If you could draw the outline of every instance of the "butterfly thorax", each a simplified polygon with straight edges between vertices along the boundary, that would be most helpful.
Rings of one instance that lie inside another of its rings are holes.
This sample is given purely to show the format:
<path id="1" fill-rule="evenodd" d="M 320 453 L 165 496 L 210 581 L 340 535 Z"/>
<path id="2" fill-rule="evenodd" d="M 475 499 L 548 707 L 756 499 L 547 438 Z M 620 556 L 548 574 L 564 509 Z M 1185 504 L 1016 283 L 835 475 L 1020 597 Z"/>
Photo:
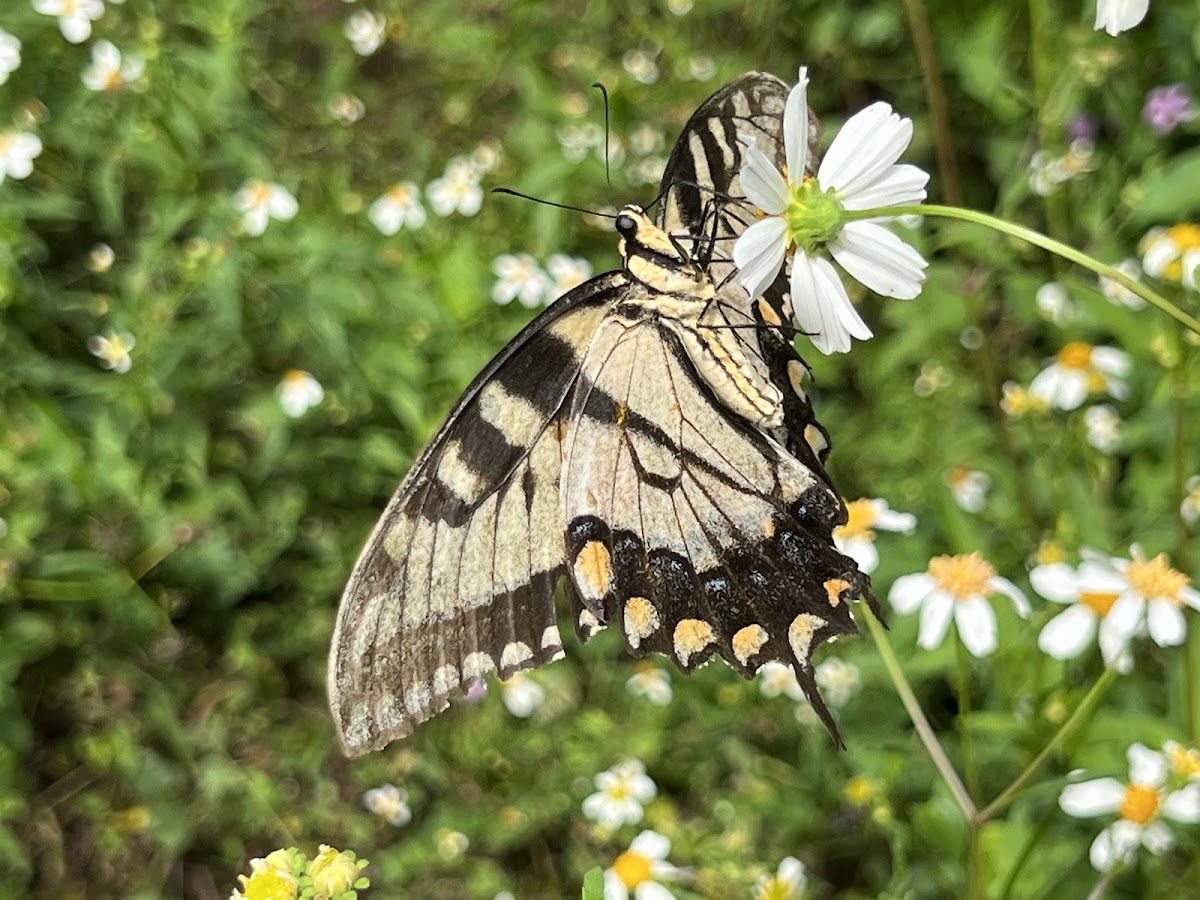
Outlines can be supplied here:
<path id="1" fill-rule="evenodd" d="M 621 236 L 619 251 L 623 257 L 625 270 L 633 279 L 656 293 L 667 295 L 678 295 L 694 302 L 707 302 L 714 296 L 715 288 L 708 274 L 684 252 L 670 236 L 654 224 L 640 207 L 631 205 L 623 207 L 616 219 L 616 227 Z"/>

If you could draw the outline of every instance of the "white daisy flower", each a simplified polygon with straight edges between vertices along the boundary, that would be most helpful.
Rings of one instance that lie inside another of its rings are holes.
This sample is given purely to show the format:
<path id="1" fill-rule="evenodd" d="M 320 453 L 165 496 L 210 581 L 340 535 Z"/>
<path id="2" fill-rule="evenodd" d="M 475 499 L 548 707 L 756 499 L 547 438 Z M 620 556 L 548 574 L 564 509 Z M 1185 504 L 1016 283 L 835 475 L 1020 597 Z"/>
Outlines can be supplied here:
<path id="1" fill-rule="evenodd" d="M 91 63 L 83 72 L 81 77 L 84 85 L 89 89 L 95 91 L 113 91 L 139 79 L 145 72 L 145 61 L 139 57 L 131 54 L 124 57 L 115 45 L 105 39 L 94 43 L 91 48 Z"/>
<path id="2" fill-rule="evenodd" d="M 1183 611 L 1185 606 L 1200 610 L 1200 593 L 1191 586 L 1188 576 L 1170 567 L 1165 553 L 1146 561 L 1140 547 L 1134 546 L 1131 553 L 1132 560 L 1113 559 L 1112 564 L 1125 581 L 1124 588 L 1109 614 L 1116 628 L 1129 637 L 1139 632 L 1144 623 L 1152 640 L 1161 647 L 1181 645 L 1186 637 L 1187 624 Z"/>
<path id="3" fill-rule="evenodd" d="M 1096 18 L 1094 26 L 1095 30 L 1105 30 L 1110 36 L 1114 36 L 1139 24 L 1147 14 L 1150 0 L 1097 0 Z"/>
<path id="4" fill-rule="evenodd" d="M 0 184 L 8 177 L 20 180 L 25 178 L 33 171 L 33 159 L 42 153 L 42 142 L 35 134 L 17 131 L 0 131 Z"/>
<path id="5" fill-rule="evenodd" d="M 37 13 L 57 17 L 60 31 L 65 39 L 74 44 L 82 43 L 90 37 L 92 29 L 92 22 L 101 18 L 105 10 L 103 0 L 33 0 L 33 7 Z"/>
<path id="6" fill-rule="evenodd" d="M 1115 305 L 1122 305 L 1131 309 L 1140 309 L 1146 306 L 1145 300 L 1122 285 L 1108 278 L 1100 277 L 1099 281 L 1100 289 L 1109 302 Z M 1113 267 L 1123 274 L 1134 280 L 1140 280 L 1143 271 L 1137 260 L 1131 258 L 1127 258 L 1118 263 Z"/>
<path id="7" fill-rule="evenodd" d="M 407 801 L 407 793 L 401 789 L 391 784 L 386 784 L 380 787 L 367 790 L 363 796 L 364 807 L 370 812 L 381 817 L 394 826 L 401 827 L 408 824 L 412 818 L 412 813 Z"/>
<path id="8" fill-rule="evenodd" d="M 292 418 L 300 418 L 310 409 L 319 405 L 324 400 L 324 390 L 316 378 L 306 371 L 294 369 L 285 373 L 276 389 L 277 398 L 285 414 Z"/>
<path id="9" fill-rule="evenodd" d="M 553 282 L 547 290 L 547 298 L 551 300 L 556 299 L 584 282 L 592 276 L 592 267 L 588 260 L 559 253 L 550 256 L 546 261 L 545 270 Z"/>
<path id="10" fill-rule="evenodd" d="M 1157 856 L 1174 846 L 1174 836 L 1164 820 L 1187 824 L 1200 823 L 1200 783 L 1192 783 L 1171 792 L 1166 785 L 1170 769 L 1166 756 L 1135 742 L 1128 750 L 1129 780 L 1127 784 L 1109 776 L 1066 786 L 1060 795 L 1059 807 L 1069 815 L 1082 818 L 1117 813 L 1120 817 L 1100 833 L 1092 843 L 1088 854 L 1095 870 L 1105 872 L 1131 861 L 1140 845 Z"/>
<path id="11" fill-rule="evenodd" d="M 1059 409 L 1069 411 L 1080 407 L 1090 394 L 1103 391 L 1120 400 L 1127 394 L 1125 379 L 1131 367 L 1130 357 L 1122 351 L 1111 347 L 1098 347 L 1079 341 L 1066 344 L 1056 355 L 1054 362 L 1035 376 L 1029 388 L 1032 395 Z"/>
<path id="12" fill-rule="evenodd" d="M 376 52 L 382 44 L 386 35 L 386 18 L 381 15 L 377 15 L 367 10 L 359 10 L 351 15 L 344 26 L 344 34 L 351 44 L 354 52 L 361 56 L 369 56 Z"/>
<path id="13" fill-rule="evenodd" d="M 755 887 L 754 900 L 799 900 L 804 894 L 807 884 L 807 878 L 804 864 L 794 857 L 789 856 L 781 860 L 775 875 L 765 875 L 759 879 Z"/>
<path id="14" fill-rule="evenodd" d="M 1047 282 L 1039 287 L 1035 294 L 1036 304 L 1043 317 L 1056 325 L 1074 317 L 1074 311 L 1067 292 L 1064 286 L 1057 282 Z"/>
<path id="15" fill-rule="evenodd" d="M 1158 227 L 1150 229 L 1138 244 L 1142 255 L 1142 270 L 1149 276 L 1171 281 L 1196 290 L 1195 271 L 1200 261 L 1200 226 L 1187 222 L 1183 222 L 1167 228 Z"/>
<path id="16" fill-rule="evenodd" d="M 511 715 L 518 718 L 529 718 L 545 699 L 545 690 L 526 672 L 515 672 L 507 679 L 501 682 L 501 699 Z"/>
<path id="17" fill-rule="evenodd" d="M 992 481 L 991 477 L 984 472 L 963 467 L 957 467 L 948 471 L 945 476 L 945 482 L 950 488 L 954 499 L 958 506 L 968 512 L 976 514 L 983 510 Z"/>
<path id="18" fill-rule="evenodd" d="M 643 805 L 653 800 L 657 792 L 656 784 L 645 773 L 644 763 L 636 759 L 628 759 L 595 776 L 594 781 L 597 791 L 584 799 L 582 806 L 583 815 L 613 832 L 625 824 L 638 824 L 644 816 Z"/>
<path id="19" fill-rule="evenodd" d="M 604 871 L 604 900 L 646 900 L 673 900 L 674 896 L 660 881 L 681 879 L 687 872 L 665 861 L 670 851 L 670 841 L 664 836 L 653 831 L 646 830 L 640 833 L 632 842 L 628 850 L 618 856 L 612 867 Z"/>
<path id="20" fill-rule="evenodd" d="M 799 684 L 793 669 L 789 666 L 776 661 L 769 661 L 761 666 L 757 672 L 760 690 L 764 697 L 773 698 L 785 693 L 791 700 L 802 701 L 806 699 L 803 690 Z"/>
<path id="21" fill-rule="evenodd" d="M 132 364 L 130 352 L 134 347 L 136 342 L 134 336 L 128 332 L 116 333 L 110 331 L 104 335 L 95 335 L 89 338 L 87 345 L 90 353 L 99 358 L 103 368 L 122 374 L 129 372 Z"/>
<path id="22" fill-rule="evenodd" d="M 393 185 L 370 205 L 368 212 L 368 218 L 382 234 L 389 236 L 396 234 L 403 226 L 415 230 L 421 228 L 426 222 L 426 212 L 420 201 L 420 190 L 413 182 L 404 182 Z"/>
<path id="23" fill-rule="evenodd" d="M 504 254 L 494 259 L 492 268 L 498 279 L 492 290 L 492 299 L 499 304 L 506 305 L 516 298 L 526 308 L 534 308 L 542 304 L 552 286 L 551 278 L 538 265 L 536 260 L 530 254 Z"/>
<path id="24" fill-rule="evenodd" d="M 501 146 L 498 140 L 490 138 L 484 140 L 472 151 L 471 160 L 480 173 L 492 172 L 499 164 L 501 157 Z"/>
<path id="25" fill-rule="evenodd" d="M 626 681 L 626 688 L 630 695 L 644 697 L 655 706 L 665 706 L 669 704 L 672 698 L 672 693 L 669 674 L 664 670 L 651 664 L 640 665 L 638 670 Z"/>
<path id="26" fill-rule="evenodd" d="M 482 206 L 483 193 L 480 183 L 481 171 L 472 161 L 464 157 L 454 157 L 448 163 L 442 176 L 430 182 L 426 189 L 426 195 L 435 212 L 440 216 L 447 216 L 456 211 L 465 216 L 474 216 Z"/>
<path id="27" fill-rule="evenodd" d="M 886 500 L 863 498 L 846 503 L 848 515 L 846 523 L 833 529 L 833 539 L 838 550 L 855 560 L 860 570 L 866 574 L 872 573 L 878 565 L 879 555 L 875 547 L 876 529 L 911 534 L 917 523 L 915 515 L 891 510 Z"/>
<path id="28" fill-rule="evenodd" d="M 1185 484 L 1186 494 L 1181 502 L 1180 514 L 1185 523 L 1190 526 L 1194 526 L 1200 519 L 1200 475 L 1192 475 Z"/>
<path id="29" fill-rule="evenodd" d="M 1044 626 L 1038 637 L 1038 647 L 1051 657 L 1061 660 L 1076 658 L 1097 639 L 1105 664 L 1116 667 L 1123 674 L 1132 668 L 1132 658 L 1127 648 L 1128 635 L 1117 627 L 1109 614 L 1125 587 L 1125 581 L 1112 566 L 1101 560 L 1083 560 L 1077 569 L 1065 563 L 1051 563 L 1034 567 L 1029 575 L 1032 588 L 1045 599 L 1068 606 Z"/>
<path id="30" fill-rule="evenodd" d="M 971 654 L 979 658 L 989 655 L 997 648 L 997 625 L 995 615 L 986 598 L 998 593 L 1008 596 L 1019 616 L 1027 617 L 1031 610 L 1025 595 L 1010 581 L 996 575 L 994 568 L 976 552 L 964 555 L 936 557 L 929 562 L 928 572 L 903 576 L 894 583 L 889 593 L 889 603 L 903 616 L 920 610 L 918 645 L 930 650 L 942 644 L 952 618 L 963 644 Z"/>
<path id="31" fill-rule="evenodd" d="M 21 42 L 18 38 L 0 28 L 0 85 L 4 84 L 10 75 L 18 69 L 21 63 Z"/>
<path id="32" fill-rule="evenodd" d="M 354 95 L 346 93 L 337 93 L 329 102 L 328 108 L 331 115 L 340 123 L 348 125 L 358 122 L 366 112 L 365 104 L 361 99 Z"/>
<path id="33" fill-rule="evenodd" d="M 1167 740 L 1162 747 L 1170 766 L 1171 773 L 1175 776 L 1189 782 L 1200 782 L 1200 748 L 1184 746 L 1175 741 Z"/>
<path id="34" fill-rule="evenodd" d="M 845 706 L 858 692 L 861 686 L 860 672 L 856 665 L 844 661 L 837 657 L 829 657 L 816 666 L 814 673 L 815 682 L 822 689 L 823 695 L 830 705 L 836 708 Z"/>
<path id="35" fill-rule="evenodd" d="M 1123 429 L 1123 423 L 1119 415 L 1111 405 L 1105 404 L 1098 404 L 1087 409 L 1084 415 L 1088 443 L 1100 451 L 1107 454 L 1112 452 L 1119 443 Z"/>
<path id="36" fill-rule="evenodd" d="M 733 255 L 742 283 L 752 298 L 759 296 L 775 279 L 789 253 L 791 257 L 791 295 L 797 323 L 822 353 L 849 351 L 852 337 L 867 339 L 873 335 L 850 302 L 848 294 L 832 264 L 817 252 L 825 248 L 850 275 L 881 295 L 909 300 L 920 293 L 927 262 L 911 247 L 876 221 L 846 221 L 847 211 L 915 203 L 925 199 L 928 175 L 915 166 L 895 164 L 912 138 L 912 121 L 895 114 L 887 103 L 875 103 L 851 117 L 836 136 L 814 177 L 809 176 L 809 122 L 806 98 L 807 68 L 801 68 L 798 82 L 786 101 L 784 123 L 787 177 L 780 173 L 747 135 L 738 135 L 745 148 L 741 179 L 747 198 L 767 216 L 749 227 L 734 245 Z"/>
<path id="37" fill-rule="evenodd" d="M 298 204 L 294 196 L 279 184 L 270 183 L 257 179 L 252 179 L 245 182 L 235 194 L 233 202 L 238 211 L 242 213 L 242 227 L 248 235 L 257 236 L 263 234 L 270 220 L 288 221 L 294 217 L 298 210 Z"/>

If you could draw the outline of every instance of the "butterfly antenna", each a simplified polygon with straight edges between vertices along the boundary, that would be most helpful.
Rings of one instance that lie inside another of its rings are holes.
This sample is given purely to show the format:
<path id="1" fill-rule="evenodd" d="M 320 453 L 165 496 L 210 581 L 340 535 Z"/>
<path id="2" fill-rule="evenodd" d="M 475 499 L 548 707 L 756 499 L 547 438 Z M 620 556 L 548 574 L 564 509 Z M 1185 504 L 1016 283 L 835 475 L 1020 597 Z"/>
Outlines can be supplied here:
<path id="1" fill-rule="evenodd" d="M 609 100 L 607 90 L 601 82 L 595 82 L 592 86 L 600 91 L 603 97 L 604 105 L 605 129 L 604 128 L 605 148 L 604 159 L 605 163 L 606 181 L 610 189 L 612 186 L 610 174 L 609 153 L 609 135 L 610 131 L 609 114 Z"/>
<path id="2" fill-rule="evenodd" d="M 575 206 L 558 203 L 540 198 L 503 187 L 496 187 L 490 192 L 495 193 L 510 195 L 544 205 L 562 209 L 615 220 L 618 217 L 614 214 L 606 213 Z"/>

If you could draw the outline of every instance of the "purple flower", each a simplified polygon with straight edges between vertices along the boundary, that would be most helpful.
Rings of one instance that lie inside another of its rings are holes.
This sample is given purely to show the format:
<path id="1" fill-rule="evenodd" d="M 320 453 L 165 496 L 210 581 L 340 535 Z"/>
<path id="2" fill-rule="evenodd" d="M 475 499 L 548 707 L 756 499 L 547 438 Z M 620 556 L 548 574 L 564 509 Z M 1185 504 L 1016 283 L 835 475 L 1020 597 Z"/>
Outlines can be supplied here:
<path id="1" fill-rule="evenodd" d="M 1155 87 L 1148 92 L 1141 116 L 1157 135 L 1164 136 L 1170 134 L 1179 124 L 1194 119 L 1196 114 L 1191 94 L 1187 87 L 1181 83 Z"/>
<path id="2" fill-rule="evenodd" d="M 465 701 L 472 704 L 480 702 L 486 694 L 487 690 L 487 684 L 481 679 L 474 679 L 469 685 L 465 693 Z"/>
<path id="3" fill-rule="evenodd" d="M 1098 124 L 1094 116 L 1088 113 L 1082 112 L 1073 117 L 1068 124 L 1068 135 L 1071 142 L 1078 140 L 1094 141 L 1098 132 Z"/>

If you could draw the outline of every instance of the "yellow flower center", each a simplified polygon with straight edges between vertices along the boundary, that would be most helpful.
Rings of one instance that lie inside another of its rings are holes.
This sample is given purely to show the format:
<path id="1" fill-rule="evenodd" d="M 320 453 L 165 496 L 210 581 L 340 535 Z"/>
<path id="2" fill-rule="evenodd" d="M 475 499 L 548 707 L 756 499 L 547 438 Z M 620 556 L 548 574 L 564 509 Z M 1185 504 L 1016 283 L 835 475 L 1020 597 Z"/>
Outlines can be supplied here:
<path id="1" fill-rule="evenodd" d="M 1052 539 L 1045 539 L 1040 543 L 1035 555 L 1035 562 L 1039 565 L 1044 565 L 1061 562 L 1065 561 L 1066 557 L 1065 552 L 1061 544 Z"/>
<path id="2" fill-rule="evenodd" d="M 10 132 L 0 133 L 0 156 L 6 156 L 15 140 L 14 135 Z"/>
<path id="3" fill-rule="evenodd" d="M 977 596 L 988 596 L 991 592 L 987 584 L 995 575 L 995 569 L 976 552 L 964 555 L 936 557 L 929 562 L 928 574 L 933 577 L 938 588 L 945 591 L 962 602 Z"/>
<path id="4" fill-rule="evenodd" d="M 772 876 L 763 883 L 757 894 L 757 900 L 792 900 L 795 896 L 794 886 L 776 876 Z"/>
<path id="5" fill-rule="evenodd" d="M 856 776 L 846 783 L 844 790 L 844 795 L 849 802 L 857 806 L 865 806 L 873 801 L 878 792 L 878 783 L 866 776 Z"/>
<path id="6" fill-rule="evenodd" d="M 834 529 L 834 536 L 843 539 L 858 537 L 871 541 L 875 540 L 875 535 L 871 528 L 876 519 L 875 510 L 868 499 L 859 499 L 846 504 L 848 515 L 847 523 Z"/>
<path id="7" fill-rule="evenodd" d="M 619 779 L 607 792 L 609 797 L 615 800 L 622 800 L 626 798 L 631 794 L 627 782 L 623 779 Z"/>
<path id="8" fill-rule="evenodd" d="M 1160 554 L 1151 560 L 1135 559 L 1130 563 L 1127 574 L 1128 580 L 1139 595 L 1147 599 L 1166 599 L 1177 605 L 1181 605 L 1180 591 L 1190 583 L 1188 577 L 1169 566 L 1165 554 Z"/>
<path id="9" fill-rule="evenodd" d="M 268 184 L 260 180 L 255 180 L 246 185 L 246 189 L 248 201 L 248 205 L 254 208 L 262 206 L 268 203 L 270 196 L 270 188 Z"/>
<path id="10" fill-rule="evenodd" d="M 407 205 L 411 204 L 413 197 L 413 192 L 412 188 L 406 185 L 395 185 L 387 193 L 389 200 L 396 205 Z"/>
<path id="11" fill-rule="evenodd" d="M 1093 349 L 1092 345 L 1082 342 L 1071 342 L 1063 347 L 1057 354 L 1057 362 L 1062 368 L 1082 370 L 1091 368 L 1091 363 Z"/>
<path id="12" fill-rule="evenodd" d="M 1200 776 L 1200 749 L 1184 747 L 1180 745 L 1174 745 L 1167 748 L 1167 756 L 1172 769 L 1175 773 L 1191 779 Z"/>
<path id="13" fill-rule="evenodd" d="M 243 893 L 248 900 L 293 900 L 297 897 L 296 882 L 286 874 L 274 869 L 264 868 L 249 877 L 241 876 L 244 886 Z"/>
<path id="14" fill-rule="evenodd" d="M 633 850 L 629 850 L 619 855 L 613 866 L 614 871 L 627 888 L 633 888 L 651 879 L 652 872 L 652 861 L 644 855 Z"/>
<path id="15" fill-rule="evenodd" d="M 1167 229 L 1166 235 L 1181 253 L 1188 250 L 1200 248 L 1200 225 L 1185 222 L 1173 226 Z"/>
<path id="16" fill-rule="evenodd" d="M 1092 592 L 1082 591 L 1079 596 L 1079 602 L 1088 607 L 1101 618 L 1106 616 L 1118 598 L 1119 594 L 1106 592 Z"/>
<path id="17" fill-rule="evenodd" d="M 1157 815 L 1160 803 L 1159 791 L 1143 785 L 1131 784 L 1126 789 L 1124 797 L 1119 808 L 1120 815 L 1125 819 L 1144 826 Z"/>

